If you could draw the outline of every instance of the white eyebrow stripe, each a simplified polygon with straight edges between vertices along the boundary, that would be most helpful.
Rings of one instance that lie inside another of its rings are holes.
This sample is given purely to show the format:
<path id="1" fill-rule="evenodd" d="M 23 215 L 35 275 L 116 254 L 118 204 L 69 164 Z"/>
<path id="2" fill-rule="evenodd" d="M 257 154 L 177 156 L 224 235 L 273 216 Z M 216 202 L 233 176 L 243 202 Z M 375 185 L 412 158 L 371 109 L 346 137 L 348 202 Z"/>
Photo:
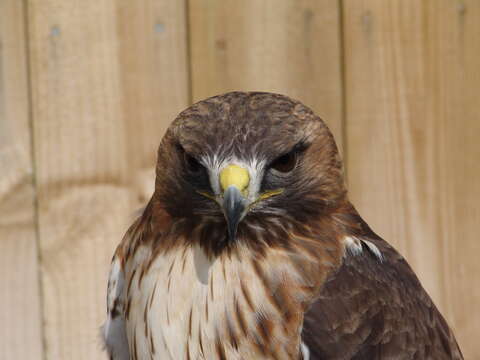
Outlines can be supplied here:
<path id="1" fill-rule="evenodd" d="M 206 156 L 202 157 L 201 161 L 207 168 L 212 189 L 217 196 L 221 194 L 221 190 L 219 182 L 219 176 L 221 171 L 228 165 L 235 164 L 248 170 L 250 178 L 249 187 L 249 197 L 251 201 L 255 200 L 258 196 L 263 178 L 264 172 L 265 161 L 256 158 L 244 159 L 240 159 L 233 155 L 227 156 L 223 159 L 219 159 L 218 155 L 214 154 L 213 156 Z"/>
<path id="2" fill-rule="evenodd" d="M 208 172 L 210 183 L 213 191 L 215 195 L 221 194 L 220 193 L 219 176 L 221 164 L 217 154 L 213 154 L 213 156 L 203 156 L 201 159 L 202 164 L 205 166 Z"/>

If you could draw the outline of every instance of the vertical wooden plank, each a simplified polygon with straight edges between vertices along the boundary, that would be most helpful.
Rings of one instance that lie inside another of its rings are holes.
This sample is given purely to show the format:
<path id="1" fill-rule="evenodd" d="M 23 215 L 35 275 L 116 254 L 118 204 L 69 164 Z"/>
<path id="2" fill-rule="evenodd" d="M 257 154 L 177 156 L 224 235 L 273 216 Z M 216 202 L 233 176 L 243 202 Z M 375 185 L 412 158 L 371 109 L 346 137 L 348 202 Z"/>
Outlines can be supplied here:
<path id="1" fill-rule="evenodd" d="M 163 131 L 172 116 L 187 104 L 185 20 L 184 8 L 172 0 L 135 2 L 119 1 L 99 1 L 66 2 L 59 0 L 31 1 L 29 5 L 34 128 L 38 191 L 40 246 L 43 275 L 46 351 L 48 359 L 90 359 L 103 357 L 99 337 L 99 326 L 104 319 L 106 283 L 109 264 L 113 251 L 132 219 L 132 213 L 153 189 L 141 181 L 143 172 L 152 173 L 154 155 Z M 165 18 L 163 37 L 158 37 L 155 24 Z M 158 98 L 162 93 L 169 88 L 168 96 Z"/>
<path id="2" fill-rule="evenodd" d="M 0 359 L 42 359 L 41 312 L 38 279 L 37 245 L 35 232 L 34 195 L 32 183 L 32 165 L 30 141 L 29 119 L 28 80 L 25 35 L 25 11 L 22 1 L 8 0 L 0 2 L 0 215 L 0 314 Z"/>
<path id="3" fill-rule="evenodd" d="M 251 91 L 256 90 L 282 93 L 301 100 L 326 120 L 333 132 L 340 148 L 342 141 L 342 104 L 340 44 L 339 5 L 338 1 L 324 0 L 299 0 L 233 1 L 213 0 L 215 1 L 190 1 L 189 6 L 192 82 L 193 101 L 197 101 L 206 97 L 233 90 Z"/>
<path id="4" fill-rule="evenodd" d="M 480 358 L 480 347 L 474 337 L 480 330 L 478 303 L 480 299 L 480 289 L 476 277 L 480 270 L 476 255 L 480 250 L 476 228 L 480 222 L 478 207 L 480 196 L 479 168 L 477 164 L 480 157 L 480 117 L 477 109 L 480 90 L 480 42 L 480 23 L 474 19 L 480 17 L 480 3 L 473 1 L 416 1 L 348 0 L 344 2 L 346 128 L 347 166 L 352 200 L 361 213 L 377 232 L 397 247 L 407 258 L 455 331 L 466 358 Z"/>
<path id="5" fill-rule="evenodd" d="M 440 2 L 430 0 L 428 10 L 430 14 L 429 41 L 427 45 L 432 65 L 430 71 L 434 73 L 431 80 L 433 92 L 432 100 L 435 111 L 432 115 L 437 121 L 434 125 L 434 148 L 432 152 L 437 153 L 435 164 L 437 173 L 436 196 L 441 200 L 437 202 L 438 220 L 443 248 L 444 283 L 446 309 L 459 338 L 466 359 L 480 359 L 480 344 L 477 336 L 480 332 L 480 289 L 478 278 L 480 266 L 477 256 L 480 252 L 478 229 L 480 222 L 480 165 L 480 114 L 479 110 L 480 88 L 480 4 L 477 0 L 457 1 L 444 0 Z"/>
<path id="6" fill-rule="evenodd" d="M 187 45 L 186 6 L 185 1 L 161 0 L 150 0 L 139 3 L 128 0 L 122 0 L 118 2 L 117 26 L 119 31 L 119 57 L 121 69 L 120 75 L 123 86 L 121 107 L 126 121 L 127 131 L 129 135 L 127 155 L 132 166 L 139 170 L 135 180 L 136 184 L 144 189 L 139 199 L 143 204 L 153 191 L 154 175 L 154 166 L 157 156 L 156 152 L 162 135 L 170 123 L 189 103 L 189 71 L 187 61 Z"/>
<path id="7" fill-rule="evenodd" d="M 99 328 L 104 314 L 104 301 L 106 274 L 112 249 L 127 225 L 127 216 L 132 196 L 128 188 L 128 162 L 124 161 L 126 157 L 126 136 L 120 101 L 121 95 L 117 54 L 118 42 L 116 37 L 115 10 L 112 1 L 84 1 L 78 3 L 53 1 L 29 1 L 30 39 L 35 155 L 36 159 L 40 246 L 44 300 L 44 328 L 47 359 L 92 359 L 100 356 Z"/>

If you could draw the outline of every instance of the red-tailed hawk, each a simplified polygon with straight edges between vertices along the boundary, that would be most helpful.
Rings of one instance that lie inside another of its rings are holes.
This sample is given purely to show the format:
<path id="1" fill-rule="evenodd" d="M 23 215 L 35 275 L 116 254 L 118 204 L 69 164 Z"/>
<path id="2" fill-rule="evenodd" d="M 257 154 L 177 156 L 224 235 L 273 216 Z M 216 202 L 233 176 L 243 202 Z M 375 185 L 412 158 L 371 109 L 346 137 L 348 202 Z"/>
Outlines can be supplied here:
<path id="1" fill-rule="evenodd" d="M 332 135 L 324 123 L 307 107 L 287 97 L 275 94 L 234 92 L 201 101 L 182 112 L 169 128 L 159 147 L 155 191 L 146 209 L 129 229 L 114 255 L 108 287 L 108 316 L 104 329 L 106 347 L 112 359 L 381 359 L 462 359 L 461 353 L 452 332 L 403 257 L 369 228 L 348 200 L 340 158 Z"/>

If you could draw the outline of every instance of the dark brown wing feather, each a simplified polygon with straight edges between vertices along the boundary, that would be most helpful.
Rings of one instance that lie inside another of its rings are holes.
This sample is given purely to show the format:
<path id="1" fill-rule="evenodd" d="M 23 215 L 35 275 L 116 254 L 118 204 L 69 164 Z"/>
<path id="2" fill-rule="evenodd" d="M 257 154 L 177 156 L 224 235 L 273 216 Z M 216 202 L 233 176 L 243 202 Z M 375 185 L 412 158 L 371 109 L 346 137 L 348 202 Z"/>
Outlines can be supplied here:
<path id="1" fill-rule="evenodd" d="M 385 259 L 381 263 L 365 246 L 362 253 L 357 255 L 347 255 L 343 264 L 337 272 L 331 276 L 324 286 L 319 297 L 306 314 L 302 336 L 303 342 L 308 346 L 311 359 L 464 359 L 453 334 L 442 316 L 403 257 L 392 247 L 370 231 L 372 235 L 367 239 L 378 247 Z M 362 221 L 362 227 L 369 227 Z"/>

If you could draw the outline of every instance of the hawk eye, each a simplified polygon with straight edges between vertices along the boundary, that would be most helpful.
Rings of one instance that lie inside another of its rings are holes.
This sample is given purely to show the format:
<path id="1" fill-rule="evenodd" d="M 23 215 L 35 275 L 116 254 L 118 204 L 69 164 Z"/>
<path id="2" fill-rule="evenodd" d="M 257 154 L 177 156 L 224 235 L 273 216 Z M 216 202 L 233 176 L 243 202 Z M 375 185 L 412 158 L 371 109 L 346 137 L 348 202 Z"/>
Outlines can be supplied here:
<path id="1" fill-rule="evenodd" d="M 181 160 L 183 157 L 183 162 L 185 167 L 187 171 L 193 174 L 197 174 L 201 172 L 204 168 L 202 164 L 194 157 L 188 154 L 185 150 L 180 144 L 176 144 L 177 152 L 178 150 Z"/>
<path id="2" fill-rule="evenodd" d="M 292 151 L 288 153 L 281 156 L 274 160 L 274 162 L 269 166 L 273 169 L 279 172 L 283 173 L 287 173 L 291 171 L 295 168 L 297 161 L 297 153 L 296 151 Z"/>
<path id="3" fill-rule="evenodd" d="M 185 152 L 184 153 L 184 159 L 185 165 L 188 171 L 192 173 L 196 173 L 200 172 L 203 168 L 203 167 L 199 161 L 192 156 Z"/>

